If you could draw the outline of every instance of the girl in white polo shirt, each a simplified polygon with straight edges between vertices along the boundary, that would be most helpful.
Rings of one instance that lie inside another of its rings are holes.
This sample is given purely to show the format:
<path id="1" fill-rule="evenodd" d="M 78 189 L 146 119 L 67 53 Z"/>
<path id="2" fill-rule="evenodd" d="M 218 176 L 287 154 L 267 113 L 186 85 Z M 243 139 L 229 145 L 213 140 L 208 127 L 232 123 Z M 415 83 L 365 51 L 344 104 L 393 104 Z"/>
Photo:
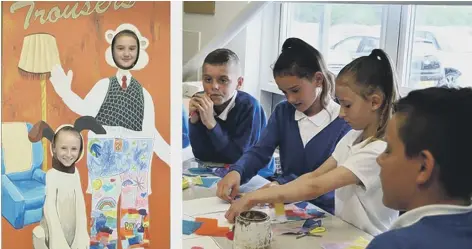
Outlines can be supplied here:
<path id="1" fill-rule="evenodd" d="M 392 113 L 392 107 L 397 95 L 396 88 L 395 74 L 387 54 L 379 49 L 374 49 L 370 55 L 357 58 L 341 70 L 336 80 L 336 94 L 341 106 L 340 115 L 354 128 L 341 139 L 331 157 L 326 160 L 318 169 L 306 174 L 287 184 L 259 190 L 245 195 L 241 198 L 232 202 L 230 209 L 226 212 L 226 217 L 231 223 L 239 213 L 262 203 L 286 203 L 313 199 L 326 193 L 335 190 L 335 215 L 370 234 L 377 235 L 387 230 L 392 223 L 398 216 L 398 212 L 384 206 L 382 202 L 382 192 L 379 175 L 380 168 L 376 161 L 377 156 L 385 150 L 386 144 L 383 140 L 387 123 Z"/>

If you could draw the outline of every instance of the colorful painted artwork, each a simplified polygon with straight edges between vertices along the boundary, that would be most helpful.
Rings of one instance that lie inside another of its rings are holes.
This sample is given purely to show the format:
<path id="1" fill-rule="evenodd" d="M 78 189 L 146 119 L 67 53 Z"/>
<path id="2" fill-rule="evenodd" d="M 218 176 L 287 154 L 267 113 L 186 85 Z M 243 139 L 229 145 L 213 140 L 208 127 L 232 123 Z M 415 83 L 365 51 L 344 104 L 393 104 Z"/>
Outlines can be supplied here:
<path id="1" fill-rule="evenodd" d="M 90 136 L 87 148 L 87 160 L 90 184 L 89 191 L 92 196 L 92 206 L 91 249 L 108 248 L 117 248 L 117 243 L 121 242 L 122 248 L 128 248 L 132 245 L 148 248 L 150 244 L 149 235 L 149 204 L 148 199 L 150 163 L 153 150 L 153 138 L 99 138 Z M 120 207 L 118 210 L 118 202 L 120 202 Z"/>
<path id="2" fill-rule="evenodd" d="M 151 215 L 154 227 L 159 227 L 142 236 L 153 242 L 153 248 L 170 248 L 170 143 L 170 2 L 106 1 L 11 1 L 2 3 L 2 99 L 2 190 L 2 235 L 1 248 L 33 249 L 32 237 L 36 236 L 34 232 L 44 217 L 44 204 L 46 196 L 46 172 L 52 169 L 51 143 L 46 139 L 33 143 L 28 140 L 27 134 L 39 119 L 54 127 L 72 123 L 80 116 L 92 116 L 114 137 L 124 137 L 121 128 L 141 133 L 139 137 L 150 137 L 154 138 L 150 155 L 149 171 L 145 180 L 148 188 L 147 194 L 154 197 L 148 200 L 146 214 L 140 208 L 134 207 L 142 215 L 136 216 L 134 211 L 117 211 L 117 228 L 121 226 L 120 217 L 130 216 L 129 220 L 139 221 L 143 228 Z M 112 55 L 112 44 L 123 30 L 128 30 L 138 37 L 139 59 L 127 66 L 127 54 L 120 57 L 122 67 L 118 66 Z M 109 113 L 113 98 L 106 99 L 110 89 L 117 93 L 137 98 L 144 101 L 125 101 L 120 104 L 130 112 L 140 109 L 133 122 L 117 116 L 110 117 Z M 86 211 L 87 231 L 91 237 L 92 209 L 98 204 L 83 188 Z M 76 165 L 80 175 L 81 186 L 85 186 L 90 182 L 86 155 Z M 126 151 L 126 141 L 117 140 L 110 146 L 117 151 Z M 124 200 L 119 200 L 134 189 L 122 189 L 116 204 L 119 209 Z M 91 132 L 84 132 L 83 137 L 87 146 Z M 144 240 L 135 239 L 129 240 L 130 245 Z M 105 210 L 113 202 L 103 202 Z M 124 81 L 118 72 L 125 73 L 127 77 Z M 99 239 L 105 241 L 107 237 L 104 232 Z M 98 147 L 93 147 L 92 152 L 99 152 Z M 115 171 L 121 171 L 120 166 L 115 166 Z M 137 198 L 137 204 L 146 202 Z M 123 227 L 130 226 L 128 221 Z"/>

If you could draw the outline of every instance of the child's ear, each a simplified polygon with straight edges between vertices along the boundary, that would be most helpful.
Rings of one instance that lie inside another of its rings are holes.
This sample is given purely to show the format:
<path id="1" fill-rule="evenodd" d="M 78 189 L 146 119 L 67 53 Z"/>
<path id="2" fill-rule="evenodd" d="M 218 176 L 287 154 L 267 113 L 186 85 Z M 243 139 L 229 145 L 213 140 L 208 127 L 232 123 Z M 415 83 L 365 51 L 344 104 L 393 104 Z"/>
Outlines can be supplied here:
<path id="1" fill-rule="evenodd" d="M 314 84 L 315 82 L 316 87 L 322 87 L 322 85 L 324 78 L 323 74 L 320 72 L 316 72 L 313 79 L 314 79 Z"/>
<path id="2" fill-rule="evenodd" d="M 370 98 L 372 107 L 372 111 L 376 111 L 382 106 L 383 100 L 383 96 L 379 94 L 375 93 L 370 96 Z"/>
<path id="3" fill-rule="evenodd" d="M 239 90 L 241 89 L 243 85 L 244 79 L 243 77 L 239 77 L 237 81 L 237 88 L 235 89 Z"/>
<path id="4" fill-rule="evenodd" d="M 427 183 L 432 177 L 434 170 L 436 164 L 435 159 L 431 153 L 427 150 L 420 152 L 420 165 L 418 175 L 416 181 L 418 185 L 422 185 Z"/>

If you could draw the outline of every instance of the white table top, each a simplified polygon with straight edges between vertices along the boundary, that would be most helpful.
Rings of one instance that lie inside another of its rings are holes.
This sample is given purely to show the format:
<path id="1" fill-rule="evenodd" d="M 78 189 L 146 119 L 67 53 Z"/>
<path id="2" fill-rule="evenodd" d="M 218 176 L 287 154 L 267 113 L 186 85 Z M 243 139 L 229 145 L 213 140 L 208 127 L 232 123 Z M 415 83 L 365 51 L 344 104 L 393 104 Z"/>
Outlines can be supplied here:
<path id="1" fill-rule="evenodd" d="M 344 243 L 353 242 L 361 237 L 367 240 L 371 240 L 372 236 L 334 216 L 327 213 L 326 217 L 322 219 L 322 225 L 326 228 L 326 232 L 321 235 L 324 237 L 304 237 L 296 240 L 296 236 L 288 235 L 275 235 L 270 249 L 276 249 L 298 248 L 302 249 L 307 248 L 315 249 L 322 248 L 321 243 Z M 193 186 L 184 190 L 183 191 L 183 205 L 185 205 L 185 201 L 202 198 L 212 197 L 216 197 L 216 187 L 210 188 L 206 188 L 198 186 Z M 221 249 L 232 249 L 232 241 L 224 237 L 211 237 Z M 273 227 L 276 228 L 284 224 L 274 224 Z"/>

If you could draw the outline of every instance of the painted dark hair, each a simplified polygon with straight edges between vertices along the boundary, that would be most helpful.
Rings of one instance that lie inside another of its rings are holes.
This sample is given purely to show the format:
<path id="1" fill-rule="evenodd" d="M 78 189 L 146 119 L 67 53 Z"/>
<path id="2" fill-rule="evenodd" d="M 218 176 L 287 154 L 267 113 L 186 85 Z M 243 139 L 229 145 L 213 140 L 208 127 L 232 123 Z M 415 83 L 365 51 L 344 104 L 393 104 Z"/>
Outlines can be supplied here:
<path id="1" fill-rule="evenodd" d="M 130 30 L 122 30 L 115 35 L 112 41 L 111 47 L 112 49 L 112 57 L 114 62 L 119 68 L 127 70 L 132 69 L 136 64 L 139 58 L 140 50 L 140 44 L 139 39 L 135 33 L 136 32 L 134 32 Z M 122 37 L 123 36 L 128 36 L 132 37 L 136 40 L 137 46 L 137 54 L 134 63 L 130 66 L 125 68 L 118 64 L 116 60 L 115 59 L 114 53 L 115 47 L 115 43 L 118 38 Z"/>
<path id="2" fill-rule="evenodd" d="M 324 58 L 319 51 L 304 41 L 298 38 L 288 38 L 284 43 L 282 47 L 282 51 L 277 60 L 273 68 L 273 74 L 274 78 L 278 76 L 293 76 L 306 79 L 311 81 L 315 75 L 316 72 L 321 72 L 324 77 L 322 84 L 322 91 L 320 96 L 322 108 L 326 107 L 329 101 L 334 95 L 334 75 L 328 71 Z"/>
<path id="3" fill-rule="evenodd" d="M 393 105 L 396 100 L 398 95 L 396 74 L 392 63 L 388 55 L 382 49 L 374 49 L 370 55 L 357 58 L 343 68 L 338 75 L 336 83 L 340 86 L 344 84 L 348 86 L 355 92 L 365 99 L 376 91 L 380 91 L 383 95 L 383 102 L 380 108 L 379 125 L 374 136 L 374 140 L 383 138 L 384 137 L 387 124 L 393 113 Z"/>
<path id="4" fill-rule="evenodd" d="M 472 110 L 468 107 L 472 105 L 472 88 L 462 88 L 458 89 L 445 87 L 432 87 L 430 88 L 412 91 L 404 98 L 400 99 L 395 105 L 395 115 L 401 117 L 398 127 L 398 133 L 400 140 L 404 143 L 405 153 L 408 158 L 414 158 L 420 156 L 423 150 L 427 150 L 433 155 L 438 172 L 439 180 L 449 197 L 456 198 L 461 198 L 469 201 L 472 196 L 472 185 L 469 178 L 472 174 L 472 167 L 470 167 L 470 142 L 472 139 L 472 132 L 470 128 L 470 124 L 472 120 Z"/>

